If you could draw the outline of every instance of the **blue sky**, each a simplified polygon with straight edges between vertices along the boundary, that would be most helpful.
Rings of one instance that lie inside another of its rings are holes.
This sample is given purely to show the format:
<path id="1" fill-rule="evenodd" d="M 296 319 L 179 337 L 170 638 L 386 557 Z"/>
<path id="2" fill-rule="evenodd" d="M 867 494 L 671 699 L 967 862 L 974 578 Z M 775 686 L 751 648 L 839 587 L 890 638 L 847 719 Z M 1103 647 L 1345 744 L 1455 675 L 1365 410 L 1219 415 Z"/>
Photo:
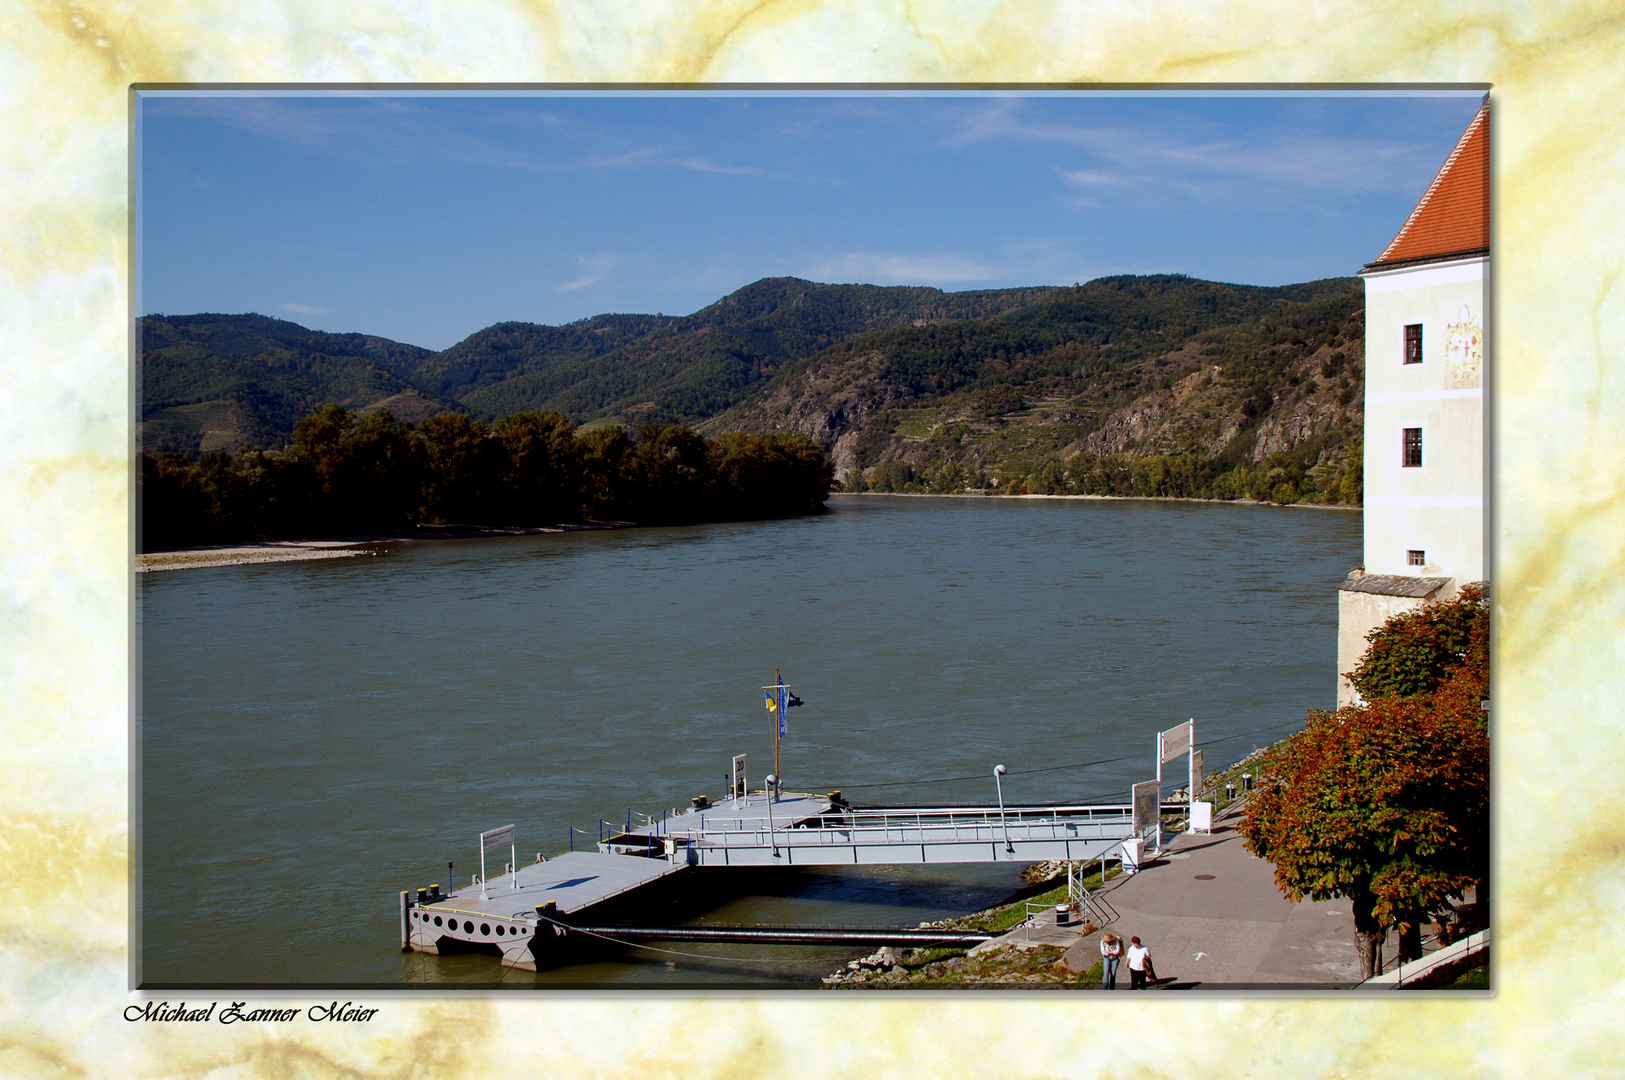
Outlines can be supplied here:
<path id="1" fill-rule="evenodd" d="M 1391 239 L 1476 110 L 1481 93 L 1233 95 L 1118 94 L 662 95 L 291 95 L 145 92 L 140 100 L 140 306 L 143 313 L 258 312 L 334 332 L 357 331 L 440 349 L 500 320 L 562 323 L 604 312 L 690 313 L 763 276 L 791 275 L 817 281 L 931 285 L 948 290 L 1070 283 L 1109 274 L 1174 272 L 1221 281 L 1271 285 L 1353 274 Z"/>

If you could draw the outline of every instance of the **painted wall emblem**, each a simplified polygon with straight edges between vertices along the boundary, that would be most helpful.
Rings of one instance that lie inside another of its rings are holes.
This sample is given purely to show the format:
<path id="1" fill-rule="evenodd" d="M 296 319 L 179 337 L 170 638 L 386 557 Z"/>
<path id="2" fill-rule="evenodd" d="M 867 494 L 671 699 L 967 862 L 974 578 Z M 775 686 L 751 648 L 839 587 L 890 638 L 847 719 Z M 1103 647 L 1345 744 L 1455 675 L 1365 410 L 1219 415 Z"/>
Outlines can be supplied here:
<path id="1" fill-rule="evenodd" d="M 1445 337 L 1445 361 L 1448 374 L 1456 380 L 1464 380 L 1478 376 L 1481 367 L 1483 348 L 1483 333 L 1481 322 L 1474 318 L 1469 305 L 1462 305 L 1456 322 L 1447 325 Z"/>

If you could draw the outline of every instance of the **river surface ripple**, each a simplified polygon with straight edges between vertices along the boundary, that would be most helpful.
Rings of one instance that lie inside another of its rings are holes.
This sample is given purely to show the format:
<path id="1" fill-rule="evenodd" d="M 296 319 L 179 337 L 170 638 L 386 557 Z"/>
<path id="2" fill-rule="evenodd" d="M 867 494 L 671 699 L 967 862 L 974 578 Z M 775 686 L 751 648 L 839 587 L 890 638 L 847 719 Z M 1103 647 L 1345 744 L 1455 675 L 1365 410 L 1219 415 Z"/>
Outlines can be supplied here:
<path id="1" fill-rule="evenodd" d="M 1306 710 L 1334 704 L 1337 582 L 1361 559 L 1358 512 L 1163 502 L 833 496 L 828 515 L 787 521 L 404 543 L 382 558 L 228 567 L 141 576 L 140 953 L 145 984 L 442 986 L 627 987 L 813 986 L 853 949 L 677 944 L 534 974 L 501 970 L 492 957 L 399 954 L 396 893 L 477 869 L 476 833 L 514 821 L 522 859 L 566 849 L 571 824 L 595 840 L 598 822 L 678 807 L 700 792 L 721 796 L 731 755 L 746 752 L 753 786 L 772 766 L 772 722 L 759 689 L 778 667 L 807 705 L 790 713 L 781 769 L 789 790 L 843 790 L 855 803 L 992 803 L 992 766 L 1005 763 L 1007 801 L 1126 800 L 1130 784 L 1154 775 L 1154 733 L 1192 716 L 1210 769 L 1298 728 Z M 1015 866 L 782 870 L 742 881 L 703 921 L 903 926 L 982 908 L 1018 887 Z"/>

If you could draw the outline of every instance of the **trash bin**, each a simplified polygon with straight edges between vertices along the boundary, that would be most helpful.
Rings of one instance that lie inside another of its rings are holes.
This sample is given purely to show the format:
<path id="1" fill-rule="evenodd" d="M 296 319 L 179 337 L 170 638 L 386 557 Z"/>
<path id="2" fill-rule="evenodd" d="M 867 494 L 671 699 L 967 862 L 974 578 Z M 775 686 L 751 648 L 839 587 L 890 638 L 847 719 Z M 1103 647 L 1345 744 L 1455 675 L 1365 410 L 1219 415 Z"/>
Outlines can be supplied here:
<path id="1" fill-rule="evenodd" d="M 1069 904 L 1056 904 L 1055 911 L 1056 924 L 1059 926 L 1067 926 L 1073 924 L 1073 914 Z"/>

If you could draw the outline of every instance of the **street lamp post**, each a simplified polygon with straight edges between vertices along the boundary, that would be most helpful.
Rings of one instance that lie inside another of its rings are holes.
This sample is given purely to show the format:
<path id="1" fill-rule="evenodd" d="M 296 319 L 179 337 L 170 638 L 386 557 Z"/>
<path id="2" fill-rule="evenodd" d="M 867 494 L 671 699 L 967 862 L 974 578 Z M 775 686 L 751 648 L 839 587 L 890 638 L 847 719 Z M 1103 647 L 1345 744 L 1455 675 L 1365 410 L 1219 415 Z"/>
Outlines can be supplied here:
<path id="1" fill-rule="evenodd" d="M 772 807 L 778 778 L 776 774 L 769 774 L 765 780 L 768 790 L 767 806 L 769 821 L 769 834 L 772 845 L 772 853 L 774 858 L 780 858 L 780 853 L 777 846 L 772 814 Z"/>
<path id="2" fill-rule="evenodd" d="M 999 764 L 994 768 L 994 773 L 998 795 L 1002 829 L 1006 845 L 1006 852 L 1013 854 L 1013 847 L 1009 839 L 1007 822 L 1002 797 L 1002 776 L 1008 772 L 1004 764 Z"/>

